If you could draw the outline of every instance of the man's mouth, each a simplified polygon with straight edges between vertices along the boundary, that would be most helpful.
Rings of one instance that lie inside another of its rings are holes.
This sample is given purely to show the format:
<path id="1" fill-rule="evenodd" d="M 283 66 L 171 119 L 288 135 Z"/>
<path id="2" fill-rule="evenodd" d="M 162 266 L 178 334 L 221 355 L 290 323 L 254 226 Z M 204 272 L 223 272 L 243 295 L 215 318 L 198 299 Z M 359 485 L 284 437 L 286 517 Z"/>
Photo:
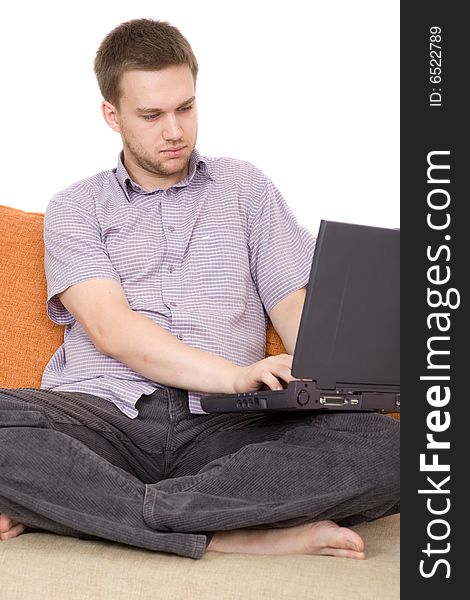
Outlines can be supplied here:
<path id="1" fill-rule="evenodd" d="M 169 157 L 175 157 L 180 156 L 185 148 L 185 146 L 178 146 L 180 147 L 169 148 L 161 151 L 161 153 L 168 156 Z"/>

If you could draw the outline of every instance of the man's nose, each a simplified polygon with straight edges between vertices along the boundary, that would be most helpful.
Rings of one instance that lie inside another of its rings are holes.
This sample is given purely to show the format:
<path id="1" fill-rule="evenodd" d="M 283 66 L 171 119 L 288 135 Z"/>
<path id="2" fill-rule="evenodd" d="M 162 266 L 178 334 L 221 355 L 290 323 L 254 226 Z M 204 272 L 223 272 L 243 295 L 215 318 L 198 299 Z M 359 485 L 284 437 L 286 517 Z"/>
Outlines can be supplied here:
<path id="1" fill-rule="evenodd" d="M 163 137 L 167 140 L 176 140 L 181 138 L 183 131 L 179 123 L 178 117 L 173 113 L 168 113 L 165 117 L 164 125 L 163 130 Z"/>

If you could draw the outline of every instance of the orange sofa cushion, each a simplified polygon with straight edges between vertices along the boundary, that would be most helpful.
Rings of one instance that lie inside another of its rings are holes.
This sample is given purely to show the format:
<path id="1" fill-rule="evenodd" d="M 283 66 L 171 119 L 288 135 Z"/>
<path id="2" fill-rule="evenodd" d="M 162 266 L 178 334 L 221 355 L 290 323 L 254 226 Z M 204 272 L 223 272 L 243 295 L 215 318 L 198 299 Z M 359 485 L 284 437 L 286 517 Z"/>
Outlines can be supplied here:
<path id="1" fill-rule="evenodd" d="M 63 327 L 58 326 L 48 319 L 46 308 L 46 283 L 43 265 L 44 250 L 43 241 L 43 214 L 25 212 L 10 207 L 0 206 L 0 313 L 1 317 L 0 338 L 0 387 L 12 388 L 19 387 L 39 387 L 43 370 L 53 353 L 62 342 L 63 336 Z"/>

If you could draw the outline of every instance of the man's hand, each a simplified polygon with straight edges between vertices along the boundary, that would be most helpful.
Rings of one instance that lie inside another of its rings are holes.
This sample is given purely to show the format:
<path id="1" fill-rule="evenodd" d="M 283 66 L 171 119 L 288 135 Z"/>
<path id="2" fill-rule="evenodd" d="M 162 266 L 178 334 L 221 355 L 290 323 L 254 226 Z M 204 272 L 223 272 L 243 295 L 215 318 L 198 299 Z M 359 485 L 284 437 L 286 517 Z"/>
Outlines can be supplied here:
<path id="1" fill-rule="evenodd" d="M 235 371 L 234 387 L 235 393 L 250 392 L 258 390 L 265 384 L 272 390 L 282 390 L 283 386 L 280 381 L 288 382 L 294 380 L 291 374 L 293 356 L 286 354 L 280 354 L 282 355 L 272 356 L 245 367 L 240 367 Z"/>

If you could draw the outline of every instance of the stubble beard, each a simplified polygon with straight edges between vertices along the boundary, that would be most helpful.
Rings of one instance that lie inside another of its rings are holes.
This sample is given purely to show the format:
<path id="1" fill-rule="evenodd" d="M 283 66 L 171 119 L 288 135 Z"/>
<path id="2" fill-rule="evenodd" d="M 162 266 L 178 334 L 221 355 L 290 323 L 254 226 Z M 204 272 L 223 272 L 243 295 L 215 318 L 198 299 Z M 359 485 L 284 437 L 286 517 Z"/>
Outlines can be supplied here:
<path id="1" fill-rule="evenodd" d="M 191 153 L 178 159 L 177 158 L 164 160 L 158 160 L 143 148 L 139 143 L 126 138 L 124 140 L 124 153 L 128 152 L 132 157 L 133 161 L 142 169 L 157 176 L 170 176 L 183 171 L 187 170 Z"/>

